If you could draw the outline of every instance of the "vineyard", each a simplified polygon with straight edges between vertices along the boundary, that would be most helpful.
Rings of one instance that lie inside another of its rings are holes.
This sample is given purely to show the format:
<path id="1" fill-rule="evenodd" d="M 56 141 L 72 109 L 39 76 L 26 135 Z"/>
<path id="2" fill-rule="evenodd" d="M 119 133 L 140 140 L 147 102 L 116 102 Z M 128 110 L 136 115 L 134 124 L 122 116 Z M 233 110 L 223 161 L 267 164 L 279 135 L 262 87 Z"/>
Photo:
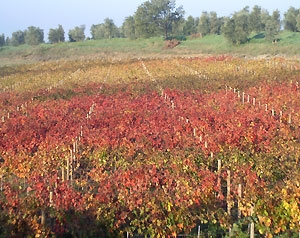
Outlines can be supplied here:
<path id="1" fill-rule="evenodd" d="M 299 61 L 280 58 L 262 59 L 242 59 L 224 56 L 196 58 L 174 58 L 123 60 L 97 60 L 44 62 L 0 68 L 0 237 L 144 237 L 172 237 L 187 235 L 198 237 L 247 237 L 251 234 L 257 237 L 299 237 L 300 223 L 300 65 Z"/>

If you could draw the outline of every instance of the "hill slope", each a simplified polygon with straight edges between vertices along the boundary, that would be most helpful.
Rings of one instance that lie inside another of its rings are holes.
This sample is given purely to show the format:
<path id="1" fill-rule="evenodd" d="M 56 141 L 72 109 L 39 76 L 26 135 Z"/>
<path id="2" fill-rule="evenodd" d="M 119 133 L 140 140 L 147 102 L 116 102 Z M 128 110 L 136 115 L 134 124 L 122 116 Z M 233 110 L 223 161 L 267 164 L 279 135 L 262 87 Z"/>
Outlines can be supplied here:
<path id="1" fill-rule="evenodd" d="M 121 38 L 106 40 L 95 40 L 73 43 L 68 42 L 56 44 L 43 44 L 35 46 L 22 45 L 18 47 L 4 47 L 0 48 L 0 65 L 4 65 L 19 64 L 38 61 L 44 61 L 64 59 L 71 59 L 118 58 L 157 57 L 208 54 L 227 54 L 241 56 L 255 56 L 264 55 L 273 56 L 278 55 L 290 57 L 300 57 L 300 33 L 282 32 L 279 36 L 280 41 L 276 44 L 269 43 L 263 38 L 261 38 L 261 34 L 256 35 L 252 35 L 247 44 L 237 46 L 229 44 L 222 35 L 210 35 L 203 38 L 191 39 L 184 41 L 178 46 L 172 49 L 165 49 L 162 38 L 156 38 L 132 40 Z"/>

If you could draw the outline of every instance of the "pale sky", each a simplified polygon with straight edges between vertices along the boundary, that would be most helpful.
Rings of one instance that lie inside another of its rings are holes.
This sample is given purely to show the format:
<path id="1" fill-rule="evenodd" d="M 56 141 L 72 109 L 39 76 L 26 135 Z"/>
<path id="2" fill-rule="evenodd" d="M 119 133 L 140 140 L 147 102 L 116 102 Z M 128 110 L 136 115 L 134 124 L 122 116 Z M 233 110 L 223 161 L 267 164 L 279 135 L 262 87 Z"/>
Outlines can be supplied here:
<path id="1" fill-rule="evenodd" d="M 77 26 L 86 25 L 86 36 L 90 35 L 90 28 L 92 24 L 102 24 L 105 18 L 113 19 L 116 26 L 121 26 L 125 18 L 133 15 L 139 6 L 147 0 L 110 0 L 106 1 L 102 0 L 7 0 L 1 2 L 0 11 L 0 34 L 4 33 L 6 37 L 10 37 L 13 32 L 20 30 L 25 30 L 30 26 L 35 26 L 44 30 L 44 40 L 48 41 L 48 33 L 50 28 L 57 28 L 60 23 L 66 32 L 66 38 L 69 30 Z M 199 17 L 203 11 L 215 11 L 220 16 L 229 16 L 233 13 L 242 9 L 247 5 L 252 9 L 256 4 L 271 13 L 278 8 L 282 16 L 291 5 L 296 8 L 300 8 L 300 4 L 299 0 L 245 0 L 225 0 L 221 1 L 215 0 L 176 0 L 177 7 L 182 5 L 185 12 L 185 19 L 190 15 L 194 17 Z"/>

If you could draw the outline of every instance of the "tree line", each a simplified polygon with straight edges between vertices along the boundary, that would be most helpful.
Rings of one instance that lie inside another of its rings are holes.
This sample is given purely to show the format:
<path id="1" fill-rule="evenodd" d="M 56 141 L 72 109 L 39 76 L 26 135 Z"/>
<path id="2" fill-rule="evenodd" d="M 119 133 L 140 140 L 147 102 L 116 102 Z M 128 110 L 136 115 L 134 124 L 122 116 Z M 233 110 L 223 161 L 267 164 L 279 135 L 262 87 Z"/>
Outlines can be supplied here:
<path id="1" fill-rule="evenodd" d="M 85 37 L 85 25 L 78 26 L 68 31 L 68 37 L 70 42 L 75 42 L 93 39 L 91 40 L 118 38 L 127 38 L 131 39 L 155 37 L 156 36 L 164 36 L 164 40 L 180 36 L 198 36 L 202 37 L 209 34 L 223 34 L 232 44 L 242 44 L 248 41 L 251 32 L 259 33 L 263 32 L 263 36 L 269 41 L 275 41 L 278 34 L 282 28 L 287 31 L 300 32 L 300 9 L 290 7 L 284 15 L 282 22 L 279 10 L 275 11 L 271 14 L 267 11 L 256 5 L 251 10 L 247 7 L 233 14 L 229 17 L 218 17 L 216 12 L 202 12 L 201 17 L 188 16 L 186 20 L 184 17 L 185 12 L 182 6 L 176 7 L 176 0 L 149 0 L 139 5 L 134 15 L 126 17 L 121 27 L 117 27 L 112 19 L 106 18 L 103 23 L 92 25 L 90 29 L 91 37 Z M 13 32 L 11 37 L 5 38 L 4 34 L 0 35 L 0 46 L 17 46 L 22 44 L 37 45 L 44 42 L 44 31 L 38 27 L 30 26 L 26 30 Z M 58 28 L 50 29 L 48 35 L 48 41 L 51 43 L 65 42 L 65 32 L 61 24 Z"/>

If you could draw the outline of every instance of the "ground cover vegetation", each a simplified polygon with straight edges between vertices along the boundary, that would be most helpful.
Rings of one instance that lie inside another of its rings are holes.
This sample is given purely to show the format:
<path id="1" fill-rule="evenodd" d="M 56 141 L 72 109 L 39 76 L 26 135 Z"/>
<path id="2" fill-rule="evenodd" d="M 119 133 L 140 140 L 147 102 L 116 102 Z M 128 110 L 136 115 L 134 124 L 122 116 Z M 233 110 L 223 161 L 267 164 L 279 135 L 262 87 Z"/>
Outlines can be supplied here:
<path id="1" fill-rule="evenodd" d="M 161 59 L 142 58 L 131 60 L 66 60 L 9 66 L 2 66 L 0 72 L 0 234 L 4 237 L 31 237 L 35 236 L 74 237 L 109 237 L 147 235 L 154 237 L 173 237 L 186 234 L 196 235 L 199 226 L 199 237 L 248 237 L 250 232 L 262 237 L 298 237 L 300 214 L 300 180 L 299 176 L 300 140 L 299 61 L 281 58 L 259 59 L 243 59 L 224 56 L 180 58 L 176 57 Z"/>

